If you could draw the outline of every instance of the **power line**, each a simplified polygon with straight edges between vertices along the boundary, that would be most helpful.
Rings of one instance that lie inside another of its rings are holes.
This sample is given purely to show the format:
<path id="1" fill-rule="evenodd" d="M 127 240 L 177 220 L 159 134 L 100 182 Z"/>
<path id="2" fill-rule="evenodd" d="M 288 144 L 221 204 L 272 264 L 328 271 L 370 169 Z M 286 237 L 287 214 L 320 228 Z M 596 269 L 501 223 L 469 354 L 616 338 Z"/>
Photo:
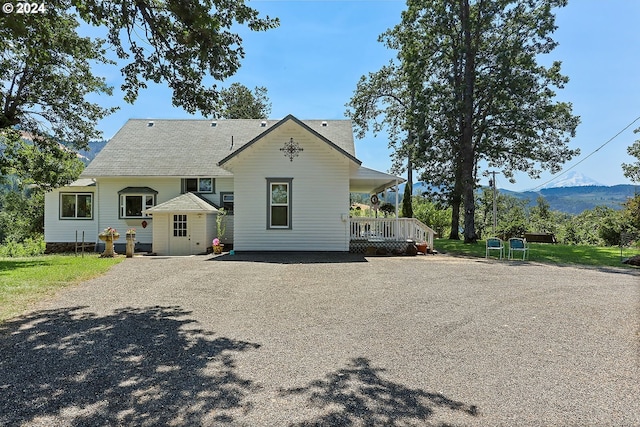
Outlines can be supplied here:
<path id="1" fill-rule="evenodd" d="M 633 125 L 636 121 L 640 120 L 640 116 L 635 119 L 620 131 L 588 155 L 572 166 L 558 174 L 549 180 L 531 189 L 530 191 L 536 190 L 559 178 L 567 173 L 579 165 L 601 149 L 611 142 L 621 134 Z"/>

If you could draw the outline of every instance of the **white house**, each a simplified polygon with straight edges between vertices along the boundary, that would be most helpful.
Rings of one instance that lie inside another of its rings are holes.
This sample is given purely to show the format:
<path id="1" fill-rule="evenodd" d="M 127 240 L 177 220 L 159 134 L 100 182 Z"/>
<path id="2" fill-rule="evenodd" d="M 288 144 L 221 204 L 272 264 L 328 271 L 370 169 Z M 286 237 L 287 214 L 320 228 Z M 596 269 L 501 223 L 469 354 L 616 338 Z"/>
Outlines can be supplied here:
<path id="1" fill-rule="evenodd" d="M 362 237 L 362 227 L 354 228 L 354 221 L 349 218 L 349 192 L 378 193 L 401 182 L 402 178 L 365 168 L 356 157 L 351 122 L 347 120 L 300 120 L 290 115 L 281 120 L 129 120 L 109 142 L 73 184 L 49 192 L 45 199 L 45 240 L 49 248 L 71 244 L 84 232 L 85 241 L 96 242 L 98 233 L 106 227 L 113 227 L 121 231 L 136 228 L 137 249 L 172 255 L 205 253 L 216 233 L 216 219 L 220 206 L 230 213 L 224 218 L 226 232 L 220 239 L 238 251 L 349 251 L 351 242 Z M 410 233 L 399 234 L 398 222 L 386 226 L 387 236 L 392 227 L 394 237 L 405 239 Z"/>

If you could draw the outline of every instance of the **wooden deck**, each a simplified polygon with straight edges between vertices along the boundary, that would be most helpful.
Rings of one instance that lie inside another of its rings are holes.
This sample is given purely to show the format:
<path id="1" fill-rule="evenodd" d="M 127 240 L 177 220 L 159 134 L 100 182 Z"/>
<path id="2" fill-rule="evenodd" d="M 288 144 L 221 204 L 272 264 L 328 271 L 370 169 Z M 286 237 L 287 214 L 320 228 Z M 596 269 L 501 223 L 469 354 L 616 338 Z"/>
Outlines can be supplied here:
<path id="1" fill-rule="evenodd" d="M 405 251 L 408 245 L 425 241 L 432 250 L 435 231 L 415 218 L 382 218 L 352 217 L 350 220 L 350 251 L 355 252 L 365 252 L 369 247 L 380 248 L 384 248 L 390 252 L 399 251 Z"/>

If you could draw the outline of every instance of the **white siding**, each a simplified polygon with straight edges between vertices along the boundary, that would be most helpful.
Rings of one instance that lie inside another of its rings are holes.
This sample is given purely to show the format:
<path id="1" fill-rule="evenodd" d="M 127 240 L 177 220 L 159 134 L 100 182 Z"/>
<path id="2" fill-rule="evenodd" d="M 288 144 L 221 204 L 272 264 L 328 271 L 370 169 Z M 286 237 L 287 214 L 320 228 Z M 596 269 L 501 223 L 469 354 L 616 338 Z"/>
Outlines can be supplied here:
<path id="1" fill-rule="evenodd" d="M 99 212 L 97 216 L 100 231 L 107 227 L 112 227 L 118 230 L 122 235 L 129 228 L 136 228 L 136 240 L 141 243 L 152 243 L 154 221 L 153 217 L 149 218 L 135 218 L 119 219 L 119 197 L 118 192 L 127 187 L 149 187 L 158 192 L 156 199 L 156 204 L 160 204 L 180 195 L 181 185 L 180 179 L 174 178 L 101 178 L 97 180 L 99 199 L 100 197 Z M 146 221 L 148 225 L 145 229 L 141 226 L 143 221 Z"/>
<path id="2" fill-rule="evenodd" d="M 44 236 L 46 242 L 74 242 L 76 237 L 76 230 L 78 233 L 78 241 L 82 241 L 82 233 L 85 232 L 85 242 L 96 242 L 98 230 L 97 211 L 99 206 L 96 187 L 82 187 L 74 186 L 55 189 L 45 194 Z M 93 193 L 93 219 L 60 219 L 60 192 L 67 193 Z"/>
<path id="3" fill-rule="evenodd" d="M 236 157 L 231 165 L 234 174 L 235 200 L 235 213 L 234 248 L 240 251 L 271 250 L 348 251 L 349 247 L 348 221 L 349 195 L 349 159 L 293 122 L 288 122 L 272 132 Z M 292 178 L 291 208 L 292 212 L 291 229 L 267 229 L 267 178 Z M 290 138 L 299 143 L 303 151 L 291 161 L 279 150 Z"/>
<path id="4" fill-rule="evenodd" d="M 80 241 L 84 230 L 86 242 L 97 242 L 97 234 L 107 227 L 114 227 L 123 234 L 129 228 L 136 228 L 136 241 L 145 244 L 153 243 L 153 252 L 166 254 L 169 250 L 169 215 L 158 214 L 154 217 L 119 219 L 119 191 L 127 187 L 149 187 L 157 191 L 156 204 L 160 204 L 180 195 L 182 179 L 173 177 L 169 178 L 156 177 L 140 178 L 121 177 L 123 178 L 100 178 L 96 186 L 86 187 L 65 187 L 51 191 L 45 195 L 45 242 L 74 242 L 76 229 L 78 233 L 78 237 Z M 61 220 L 59 216 L 60 192 L 93 193 L 93 218 L 89 220 Z M 197 231 L 193 241 L 193 253 L 205 252 L 216 234 L 215 215 L 209 215 L 203 223 L 196 221 Z M 221 205 L 220 192 L 234 192 L 233 178 L 217 178 L 215 185 L 215 193 L 203 195 L 217 205 Z M 233 243 L 233 216 L 226 216 L 226 231 L 223 242 Z M 142 227 L 142 221 L 147 221 L 147 228 Z M 155 226 L 161 228 L 154 233 Z M 117 243 L 124 243 L 123 239 Z"/>

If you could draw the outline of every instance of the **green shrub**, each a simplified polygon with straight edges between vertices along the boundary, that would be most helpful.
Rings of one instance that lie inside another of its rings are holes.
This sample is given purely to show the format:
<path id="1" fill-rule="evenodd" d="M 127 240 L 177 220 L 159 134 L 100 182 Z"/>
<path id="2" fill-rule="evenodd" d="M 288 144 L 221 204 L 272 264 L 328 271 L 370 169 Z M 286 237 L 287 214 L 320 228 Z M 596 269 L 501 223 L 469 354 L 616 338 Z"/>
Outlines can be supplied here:
<path id="1" fill-rule="evenodd" d="M 0 257 L 30 257 L 44 254 L 46 245 L 42 236 L 37 238 L 26 238 L 23 242 L 19 242 L 13 239 L 6 241 L 4 244 L 0 245 Z"/>

